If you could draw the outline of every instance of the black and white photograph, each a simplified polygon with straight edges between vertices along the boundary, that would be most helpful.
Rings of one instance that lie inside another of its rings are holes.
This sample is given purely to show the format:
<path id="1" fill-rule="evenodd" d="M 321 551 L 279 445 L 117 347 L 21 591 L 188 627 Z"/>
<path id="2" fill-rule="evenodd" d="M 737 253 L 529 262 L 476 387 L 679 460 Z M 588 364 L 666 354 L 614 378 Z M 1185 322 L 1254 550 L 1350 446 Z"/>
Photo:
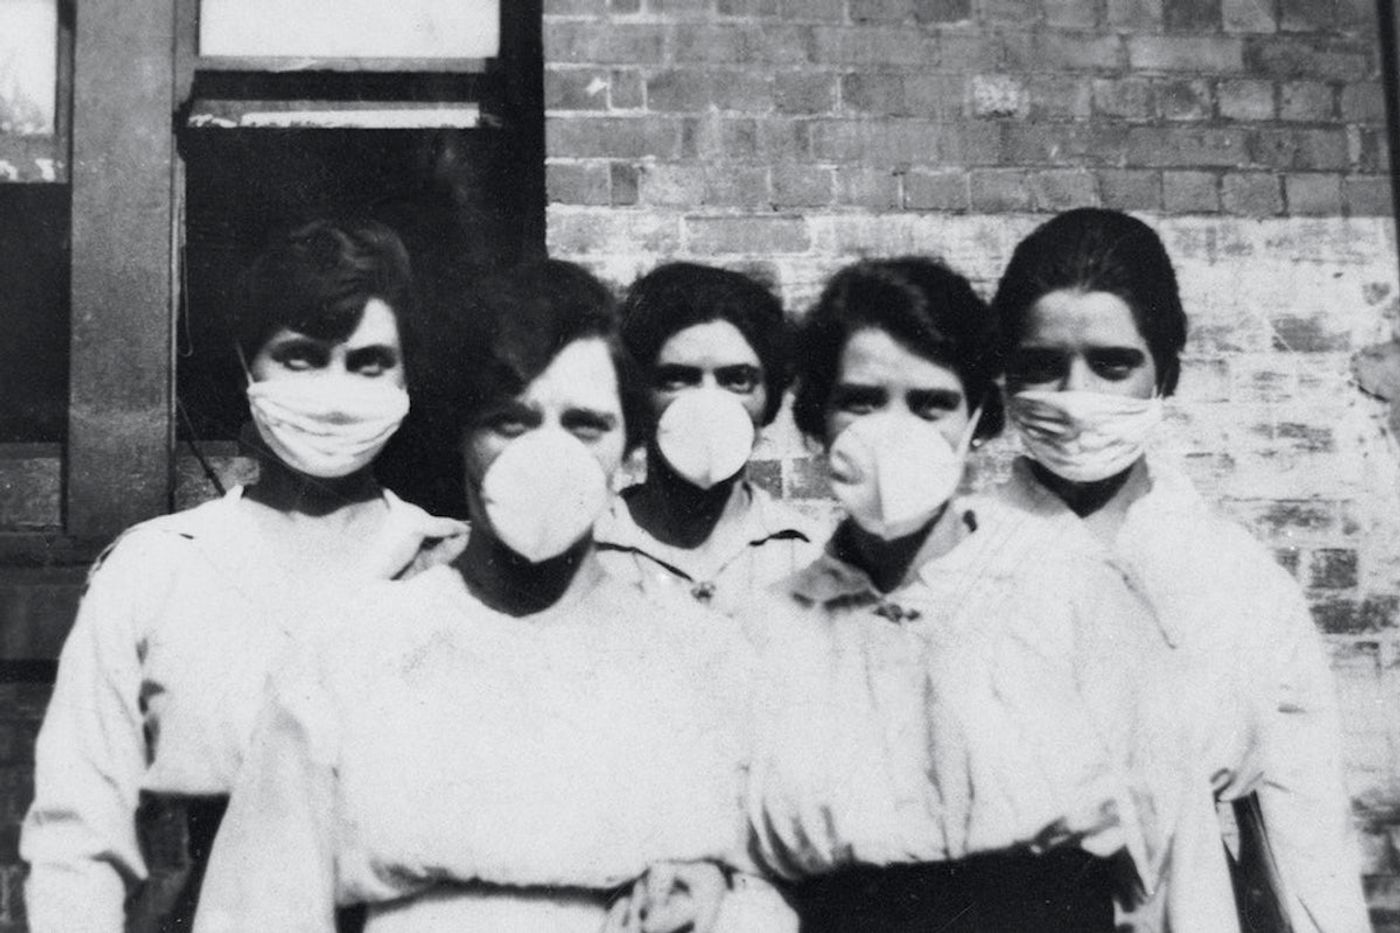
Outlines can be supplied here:
<path id="1" fill-rule="evenodd" d="M 1400 20 L 1390 0 L 0 0 L 0 659 L 0 933 L 1400 933 L 1400 186 Z"/>

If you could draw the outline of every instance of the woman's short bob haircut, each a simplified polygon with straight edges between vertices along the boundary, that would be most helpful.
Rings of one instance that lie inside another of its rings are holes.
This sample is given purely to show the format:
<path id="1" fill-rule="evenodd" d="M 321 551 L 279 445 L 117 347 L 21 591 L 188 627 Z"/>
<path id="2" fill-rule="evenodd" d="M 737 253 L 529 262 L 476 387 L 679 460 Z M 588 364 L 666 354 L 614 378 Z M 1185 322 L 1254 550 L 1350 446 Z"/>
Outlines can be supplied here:
<path id="1" fill-rule="evenodd" d="M 914 353 L 953 371 L 961 382 L 970 412 L 980 405 L 983 411 L 974 435 L 979 438 L 995 436 L 1002 428 L 1003 415 L 1000 394 L 993 381 L 999 372 L 995 321 L 985 302 L 974 291 L 968 280 L 937 260 L 922 256 L 879 260 L 866 260 L 840 270 L 831 278 L 798 334 L 795 357 L 798 361 L 798 387 L 794 402 L 794 417 L 798 428 L 808 437 L 824 441 L 827 410 L 845 346 L 853 333 L 870 327 L 884 331 Z"/>
<path id="2" fill-rule="evenodd" d="M 413 284 L 408 253 L 398 235 L 385 224 L 368 220 L 315 220 L 276 239 L 256 258 L 247 276 L 247 299 L 234 323 L 234 337 L 246 363 L 250 363 L 272 335 L 285 328 L 319 340 L 340 341 L 348 338 L 359 324 L 368 300 L 379 298 L 395 312 L 405 360 L 412 358 L 414 303 Z"/>
<path id="3" fill-rule="evenodd" d="M 1039 227 L 1018 245 L 1000 282 L 993 304 L 1002 325 L 1003 350 L 1008 360 L 1023 337 L 1031 308 L 1045 295 L 1060 290 L 1112 293 L 1128 306 L 1156 367 L 1158 391 L 1164 396 L 1173 394 L 1180 375 L 1180 355 L 1186 343 L 1187 323 L 1172 263 L 1160 238 L 1147 224 L 1126 214 L 1108 209 L 1086 208 L 1064 212 Z"/>
<path id="4" fill-rule="evenodd" d="M 673 262 L 658 267 L 632 284 L 623 303 L 621 337 L 636 362 L 651 371 L 663 346 L 675 334 L 690 327 L 719 320 L 729 322 L 743 335 L 762 365 L 767 398 L 761 424 L 771 423 L 781 406 L 784 393 L 790 381 L 789 332 L 780 300 L 761 284 L 739 272 L 687 262 Z"/>
<path id="5" fill-rule="evenodd" d="M 541 260 L 489 276 L 458 292 L 434 332 L 429 366 L 428 415 L 434 431 L 454 445 L 478 425 L 483 412 L 520 395 L 566 346 L 583 339 L 600 338 L 610 349 L 616 369 L 629 450 L 638 443 L 635 433 L 645 401 L 637 369 L 617 337 L 616 303 L 609 289 L 583 267 L 559 260 Z"/>

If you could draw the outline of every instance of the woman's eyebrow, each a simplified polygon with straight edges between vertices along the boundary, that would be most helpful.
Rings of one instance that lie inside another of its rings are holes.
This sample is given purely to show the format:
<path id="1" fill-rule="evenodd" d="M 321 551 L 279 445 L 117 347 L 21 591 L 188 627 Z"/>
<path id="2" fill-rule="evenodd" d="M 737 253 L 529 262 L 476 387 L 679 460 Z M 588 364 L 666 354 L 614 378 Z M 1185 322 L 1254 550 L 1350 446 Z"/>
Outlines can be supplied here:
<path id="1" fill-rule="evenodd" d="M 942 407 L 955 408 L 962 403 L 964 396 L 961 391 L 950 389 L 910 389 L 907 394 L 908 401 L 918 404 L 933 404 Z"/>
<path id="2" fill-rule="evenodd" d="M 611 427 L 615 426 L 619 420 L 616 412 L 597 409 L 585 406 L 577 406 L 566 409 L 561 416 L 561 421 L 571 421 L 586 420 Z"/>

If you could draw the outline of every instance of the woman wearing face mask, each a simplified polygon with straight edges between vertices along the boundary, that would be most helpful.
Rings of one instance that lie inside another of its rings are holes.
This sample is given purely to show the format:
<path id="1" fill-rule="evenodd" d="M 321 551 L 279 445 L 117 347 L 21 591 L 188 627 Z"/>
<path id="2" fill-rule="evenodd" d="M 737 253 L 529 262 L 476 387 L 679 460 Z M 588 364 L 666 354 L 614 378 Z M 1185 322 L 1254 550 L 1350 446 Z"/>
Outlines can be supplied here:
<path id="1" fill-rule="evenodd" d="M 1039 524 L 1065 547 L 1108 553 L 1125 566 L 1155 610 L 1192 677 L 1193 714 L 1207 736 L 1202 758 L 1219 801 L 1232 804 L 1240 830 L 1233 863 L 1240 917 L 1252 917 L 1246 927 L 1342 933 L 1369 930 L 1350 838 L 1349 807 L 1343 780 L 1338 711 L 1325 649 L 1294 581 L 1242 529 L 1216 515 L 1175 466 L 1144 451 L 1178 379 L 1187 325 L 1170 259 L 1157 235 L 1142 222 L 1114 211 L 1086 209 L 1068 212 L 1044 224 L 1017 247 L 993 302 L 1002 319 L 1011 418 L 1029 456 L 1018 460 L 1001 497 L 1021 522 Z"/>
<path id="2" fill-rule="evenodd" d="M 609 479 L 622 462 L 635 392 L 624 355 L 616 348 L 610 295 L 576 265 L 552 261 L 527 267 L 481 289 L 480 298 L 436 348 L 445 366 L 435 375 L 437 429 L 458 440 L 473 534 L 456 563 L 356 594 L 331 631 L 288 670 L 265 715 L 257 753 L 234 797 L 205 882 L 197 931 L 329 930 L 335 903 L 367 902 L 369 933 L 538 931 L 598 933 L 613 893 L 659 863 L 657 885 L 686 902 L 725 878 L 713 865 L 736 859 L 742 843 L 743 700 L 748 674 L 746 644 L 736 626 L 690 607 L 664 609 L 601 570 L 589 532 L 608 502 Z M 664 895 L 632 930 L 669 932 Z M 727 920 L 732 930 L 764 930 L 749 917 Z M 711 928 L 708 914 L 694 928 Z"/>
<path id="3" fill-rule="evenodd" d="M 627 349 L 646 371 L 648 385 L 647 480 L 624 491 L 595 530 L 601 560 L 611 573 L 657 594 L 681 592 L 712 608 L 730 614 L 755 593 L 808 563 L 817 553 L 806 520 L 745 479 L 744 470 L 753 449 L 757 430 L 774 421 L 788 382 L 788 331 L 780 302 L 762 286 L 740 273 L 688 263 L 671 263 L 658 268 L 634 283 L 623 306 L 622 337 Z"/>
<path id="4" fill-rule="evenodd" d="M 186 512 L 155 519 L 128 530 L 98 561 L 60 660 L 57 683 L 36 747 L 36 797 L 23 829 L 22 854 L 31 867 L 26 889 L 29 926 L 35 932 L 174 930 L 190 923 L 203 863 L 246 749 L 273 660 L 306 633 L 303 609 L 354 581 L 407 576 L 435 561 L 447 561 L 465 545 L 463 525 L 431 517 L 377 486 L 370 465 L 408 408 L 404 351 L 411 286 L 406 254 L 394 233 L 381 225 L 316 222 L 293 233 L 262 254 L 252 270 L 249 300 L 237 323 L 238 348 L 249 368 L 248 400 L 263 447 L 259 482 Z"/>
<path id="5" fill-rule="evenodd" d="M 955 496 L 972 439 L 995 433 L 1001 422 L 992 317 L 964 278 L 932 260 L 908 258 L 857 263 L 834 276 L 804 326 L 798 345 L 797 425 L 826 448 L 833 489 L 848 513 L 818 561 L 783 584 L 779 596 L 745 617 L 768 665 L 750 803 L 756 848 L 768 869 L 788 880 L 804 931 L 1111 931 L 1117 905 L 1130 907 L 1161 870 L 1165 838 L 1175 824 L 1185 781 L 1164 765 L 1156 782 L 1142 776 L 1176 752 L 1136 697 L 1154 681 L 1153 665 L 1166 652 L 1149 612 L 1104 561 L 1050 551 L 1033 563 L 1017 560 L 1004 535 Z"/>

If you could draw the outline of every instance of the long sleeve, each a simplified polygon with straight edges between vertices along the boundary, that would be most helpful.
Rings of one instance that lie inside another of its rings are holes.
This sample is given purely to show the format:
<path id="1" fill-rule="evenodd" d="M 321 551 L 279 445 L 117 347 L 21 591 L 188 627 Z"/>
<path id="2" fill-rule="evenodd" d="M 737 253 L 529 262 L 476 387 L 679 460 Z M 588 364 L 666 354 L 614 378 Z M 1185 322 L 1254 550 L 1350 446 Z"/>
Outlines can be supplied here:
<path id="1" fill-rule="evenodd" d="M 334 710 L 312 674 L 291 666 L 280 678 L 265 709 L 210 858 L 195 922 L 195 933 L 259 933 L 275 930 L 291 933 L 333 933 L 336 885 L 334 827 L 336 727 Z"/>
<path id="2" fill-rule="evenodd" d="M 57 681 L 36 745 L 36 797 L 24 824 L 20 854 L 31 866 L 25 892 L 30 929 L 36 933 L 73 933 L 77 931 L 120 931 L 124 925 L 123 906 L 128 886 L 144 878 L 146 871 L 139 849 L 134 818 L 148 756 L 141 707 L 141 630 L 158 601 L 164 576 L 168 576 L 172 555 L 163 536 L 139 535 L 124 539 L 94 572 L 60 659 Z"/>
<path id="3" fill-rule="evenodd" d="M 1275 657 L 1272 708 L 1268 710 L 1261 737 L 1264 779 L 1258 790 L 1267 839 L 1283 883 L 1286 905 L 1294 930 L 1303 933 L 1365 933 L 1370 927 L 1361 890 L 1349 816 L 1349 801 L 1343 775 L 1340 719 L 1333 681 L 1324 645 L 1294 584 L 1280 571 L 1273 608 L 1278 622 L 1273 628 Z"/>

